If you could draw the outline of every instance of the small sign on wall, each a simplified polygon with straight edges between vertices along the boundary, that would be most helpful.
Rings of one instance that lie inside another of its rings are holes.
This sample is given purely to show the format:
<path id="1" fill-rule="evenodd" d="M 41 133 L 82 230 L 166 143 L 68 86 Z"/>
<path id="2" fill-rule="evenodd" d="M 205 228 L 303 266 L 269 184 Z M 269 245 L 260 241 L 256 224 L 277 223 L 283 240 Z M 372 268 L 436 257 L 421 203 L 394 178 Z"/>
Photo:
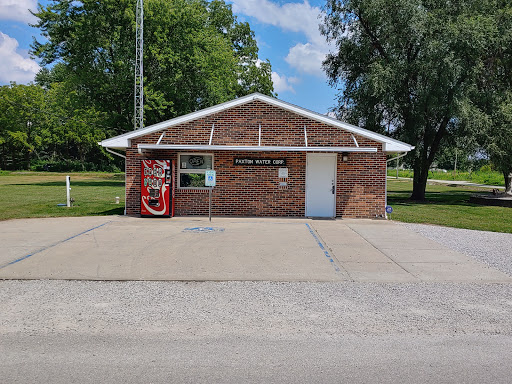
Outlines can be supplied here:
<path id="1" fill-rule="evenodd" d="M 282 159 L 254 158 L 235 158 L 234 161 L 234 165 L 247 166 L 286 166 L 286 159 Z"/>
<path id="2" fill-rule="evenodd" d="M 278 171 L 279 189 L 288 189 L 288 168 L 279 168 Z"/>

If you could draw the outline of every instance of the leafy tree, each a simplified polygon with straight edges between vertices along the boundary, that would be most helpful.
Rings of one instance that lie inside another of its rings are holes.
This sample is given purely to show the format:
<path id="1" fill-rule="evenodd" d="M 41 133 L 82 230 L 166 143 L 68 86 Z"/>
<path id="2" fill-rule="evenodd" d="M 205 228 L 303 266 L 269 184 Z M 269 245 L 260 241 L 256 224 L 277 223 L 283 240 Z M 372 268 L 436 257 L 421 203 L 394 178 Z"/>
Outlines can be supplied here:
<path id="1" fill-rule="evenodd" d="M 385 132 L 416 147 L 412 154 L 414 174 L 412 199 L 423 200 L 429 170 L 446 134 L 459 135 L 458 131 L 462 126 L 455 118 L 459 111 L 460 102 L 467 97 L 468 91 L 480 74 L 485 52 L 491 42 L 492 28 L 491 5 L 481 0 L 327 0 L 322 31 L 329 41 L 334 42 L 337 51 L 330 53 L 323 64 L 331 85 L 340 87 L 339 104 L 336 111 L 341 118 L 381 133 Z"/>
<path id="2" fill-rule="evenodd" d="M 213 105 L 256 90 L 266 94 L 272 94 L 271 70 L 269 62 L 260 62 L 257 55 L 258 49 L 252 32 L 248 24 L 238 22 L 232 12 L 231 7 L 222 1 L 188 0 L 145 0 L 144 5 L 144 25 L 145 115 L 146 125 Z M 33 41 L 32 52 L 41 59 L 43 65 L 58 64 L 51 69 L 43 69 L 36 80 L 45 86 L 55 80 L 67 82 L 87 106 L 106 113 L 107 134 L 120 133 L 133 129 L 133 96 L 135 49 L 135 0 L 84 0 L 80 1 L 54 0 L 48 6 L 39 6 L 35 15 L 40 19 L 35 25 L 49 41 L 45 42 Z"/>
<path id="3" fill-rule="evenodd" d="M 65 159 L 71 160 L 75 159 L 81 162 L 83 171 L 85 162 L 89 159 L 94 159 L 97 164 L 106 156 L 97 143 L 106 138 L 105 131 L 101 125 L 105 118 L 103 113 L 91 107 L 84 106 L 74 89 L 70 88 L 68 84 L 55 82 L 46 92 L 45 102 L 48 113 L 46 126 L 41 132 L 42 144 L 48 160 Z"/>
<path id="4" fill-rule="evenodd" d="M 504 174 L 506 192 L 512 195 L 512 4 L 508 1 L 491 1 L 494 10 L 493 15 L 493 28 L 492 43 L 489 47 L 479 80 L 471 89 L 470 97 L 461 104 L 461 116 L 462 121 L 468 129 L 478 140 L 483 149 L 487 152 L 495 168 Z"/>
<path id="5" fill-rule="evenodd" d="M 41 143 L 40 129 L 45 123 L 46 116 L 43 112 L 44 108 L 44 92 L 41 87 L 34 85 L 19 85 L 15 83 L 0 87 L 0 145 L 1 167 L 4 169 L 28 169 L 32 157 L 38 157 L 38 150 Z"/>
<path id="6" fill-rule="evenodd" d="M 4 169 L 29 169 L 34 160 L 46 161 L 77 160 L 84 164 L 87 158 L 94 159 L 97 164 L 106 159 L 102 149 L 98 147 L 97 143 L 106 137 L 101 123 L 104 119 L 103 114 L 90 107 L 84 107 L 76 92 L 65 83 L 53 82 L 48 89 L 37 85 L 20 85 L 13 83 L 7 86 L 0 87 L 0 147 L 1 161 L 0 166 Z"/>

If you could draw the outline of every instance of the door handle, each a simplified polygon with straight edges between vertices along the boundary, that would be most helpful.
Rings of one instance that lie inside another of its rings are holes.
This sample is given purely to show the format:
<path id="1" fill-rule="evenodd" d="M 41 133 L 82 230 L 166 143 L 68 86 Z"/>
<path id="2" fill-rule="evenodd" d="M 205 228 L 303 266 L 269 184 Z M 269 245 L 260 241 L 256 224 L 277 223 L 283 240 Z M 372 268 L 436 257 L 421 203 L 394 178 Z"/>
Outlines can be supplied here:
<path id="1" fill-rule="evenodd" d="M 332 194 L 335 194 L 335 185 L 332 185 Z"/>

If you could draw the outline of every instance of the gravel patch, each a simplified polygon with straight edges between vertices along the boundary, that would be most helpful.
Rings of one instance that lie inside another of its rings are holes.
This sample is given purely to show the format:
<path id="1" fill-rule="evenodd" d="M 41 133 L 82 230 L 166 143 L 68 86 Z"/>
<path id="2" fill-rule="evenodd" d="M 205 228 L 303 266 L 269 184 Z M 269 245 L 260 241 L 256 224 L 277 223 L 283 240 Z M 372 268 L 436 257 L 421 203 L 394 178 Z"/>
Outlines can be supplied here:
<path id="1" fill-rule="evenodd" d="M 403 223 L 399 223 L 407 228 L 443 245 L 453 250 L 457 251 L 475 259 L 512 277 L 512 234 L 472 230 L 421 224 Z"/>
<path id="2" fill-rule="evenodd" d="M 350 335 L 366 336 L 403 335 L 512 335 L 512 284 L 472 284 L 438 283 L 385 284 L 369 283 L 321 283 L 301 282 L 293 283 L 259 282 L 104 282 L 44 280 L 34 281 L 7 281 L 0 281 L 0 334 L 49 334 L 74 333 L 95 335 L 152 334 L 163 334 L 189 338 L 216 337 L 265 337 L 273 340 L 294 339 L 308 337 L 335 339 Z"/>

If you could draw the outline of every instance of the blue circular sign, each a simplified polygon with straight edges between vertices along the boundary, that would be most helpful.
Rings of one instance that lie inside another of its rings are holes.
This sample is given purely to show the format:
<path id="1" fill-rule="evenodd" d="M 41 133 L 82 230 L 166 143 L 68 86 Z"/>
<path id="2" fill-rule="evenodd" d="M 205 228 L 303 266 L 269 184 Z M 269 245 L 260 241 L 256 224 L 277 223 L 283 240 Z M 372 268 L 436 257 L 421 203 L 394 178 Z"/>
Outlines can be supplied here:
<path id="1" fill-rule="evenodd" d="M 393 212 L 393 208 L 390 206 L 386 206 L 385 211 L 386 209 L 386 213 L 391 214 Z"/>

